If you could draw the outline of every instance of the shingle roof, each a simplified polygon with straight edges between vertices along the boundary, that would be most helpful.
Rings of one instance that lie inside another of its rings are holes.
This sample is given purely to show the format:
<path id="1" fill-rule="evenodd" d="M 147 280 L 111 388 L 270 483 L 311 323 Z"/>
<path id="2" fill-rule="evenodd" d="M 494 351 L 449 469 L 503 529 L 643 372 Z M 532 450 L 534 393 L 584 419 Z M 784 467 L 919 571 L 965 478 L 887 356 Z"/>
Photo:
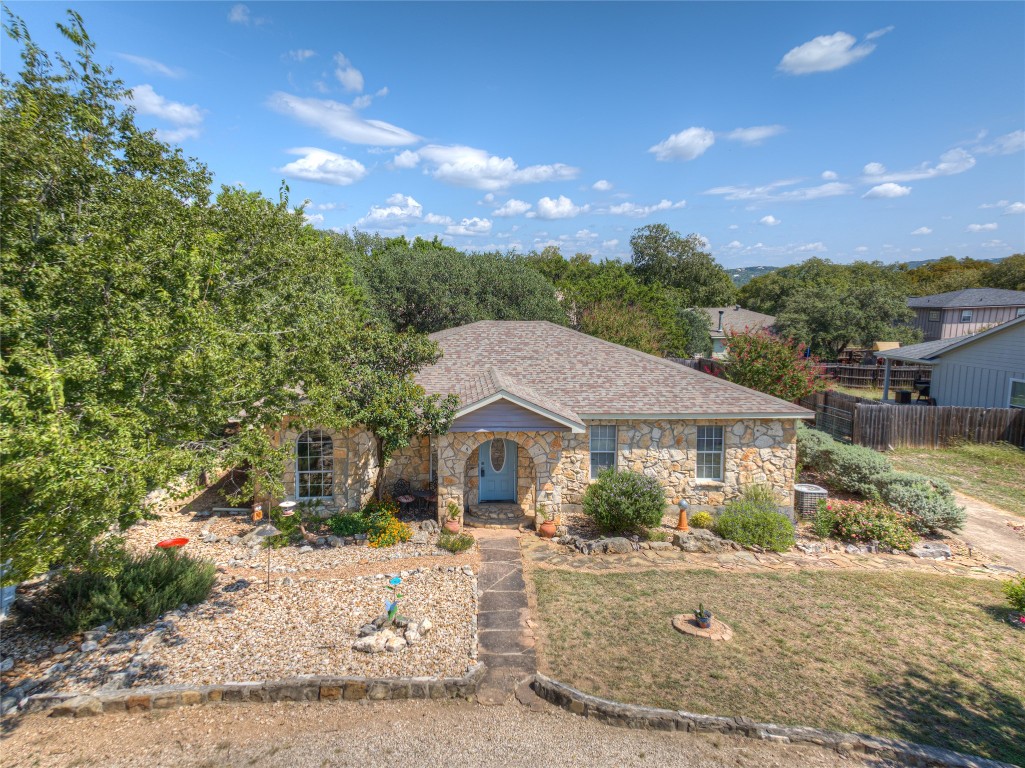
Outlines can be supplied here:
<path id="1" fill-rule="evenodd" d="M 664 417 L 757 417 L 806 418 L 813 413 L 799 406 L 668 361 L 544 321 L 483 321 L 431 334 L 443 351 L 442 359 L 418 373 L 417 380 L 430 394 L 457 394 L 464 406 L 481 401 L 503 389 L 565 418 L 660 416 Z"/>
<path id="2" fill-rule="evenodd" d="M 1001 332 L 1009 328 L 1025 323 L 1025 316 L 1021 316 L 979 332 L 946 339 L 937 340 L 911 345 L 897 349 L 878 353 L 878 357 L 896 360 L 916 362 L 920 361 L 927 362 L 940 357 L 945 353 L 953 348 L 973 343 L 996 332 Z"/>
<path id="3" fill-rule="evenodd" d="M 955 291 L 920 297 L 912 297 L 907 300 L 907 305 L 911 308 L 963 308 L 1009 306 L 1025 306 L 1025 291 L 990 288 L 970 288 Z"/>
<path id="4" fill-rule="evenodd" d="M 712 338 L 723 338 L 727 331 L 759 330 L 772 327 L 777 319 L 773 316 L 741 308 L 737 304 L 725 307 L 701 308 L 708 315 L 710 322 L 710 330 Z M 723 312 L 723 331 L 718 330 L 720 310 Z"/>

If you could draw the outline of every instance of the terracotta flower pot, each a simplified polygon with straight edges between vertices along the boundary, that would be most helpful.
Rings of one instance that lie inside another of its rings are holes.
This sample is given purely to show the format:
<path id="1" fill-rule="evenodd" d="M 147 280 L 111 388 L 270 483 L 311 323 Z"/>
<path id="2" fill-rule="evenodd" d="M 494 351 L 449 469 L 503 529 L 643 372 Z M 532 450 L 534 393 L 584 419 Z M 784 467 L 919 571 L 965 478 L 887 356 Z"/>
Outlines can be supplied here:
<path id="1" fill-rule="evenodd" d="M 460 524 L 458 521 L 449 519 L 445 522 L 443 527 L 447 531 L 451 533 L 458 533 L 460 529 Z"/>
<path id="2" fill-rule="evenodd" d="M 539 534 L 545 538 L 552 538 L 556 535 L 557 528 L 554 522 L 550 520 L 542 523 L 539 527 Z"/>

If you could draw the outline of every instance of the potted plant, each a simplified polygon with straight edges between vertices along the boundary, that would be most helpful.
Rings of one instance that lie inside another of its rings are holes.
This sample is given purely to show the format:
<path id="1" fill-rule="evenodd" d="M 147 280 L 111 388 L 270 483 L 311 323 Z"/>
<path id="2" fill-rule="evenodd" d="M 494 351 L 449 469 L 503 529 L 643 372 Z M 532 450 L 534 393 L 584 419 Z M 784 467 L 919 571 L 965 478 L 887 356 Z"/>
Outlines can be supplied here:
<path id="1" fill-rule="evenodd" d="M 699 608 L 694 611 L 694 617 L 696 622 L 700 628 L 710 628 L 711 626 L 713 615 L 711 611 L 704 609 L 703 604 L 699 603 Z"/>
<path id="2" fill-rule="evenodd" d="M 557 531 L 557 527 L 555 521 L 555 512 L 539 505 L 536 509 L 536 516 L 540 523 L 538 530 L 540 536 L 550 539 L 554 537 Z"/>
<path id="3" fill-rule="evenodd" d="M 444 524 L 444 529 L 452 533 L 458 533 L 460 529 L 460 525 L 459 520 L 461 513 L 459 506 L 453 501 L 449 501 L 447 507 L 447 512 L 448 518 Z"/>

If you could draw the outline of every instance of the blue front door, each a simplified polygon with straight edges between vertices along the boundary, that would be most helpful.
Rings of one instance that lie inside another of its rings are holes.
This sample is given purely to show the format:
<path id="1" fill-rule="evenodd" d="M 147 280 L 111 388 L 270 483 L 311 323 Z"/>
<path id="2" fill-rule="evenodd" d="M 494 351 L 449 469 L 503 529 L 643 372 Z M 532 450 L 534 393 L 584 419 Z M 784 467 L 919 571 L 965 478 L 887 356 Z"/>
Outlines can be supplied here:
<path id="1" fill-rule="evenodd" d="M 493 501 L 516 502 L 516 484 L 517 444 L 512 440 L 496 439 L 485 443 L 479 447 L 478 463 L 479 481 L 479 502 Z"/>

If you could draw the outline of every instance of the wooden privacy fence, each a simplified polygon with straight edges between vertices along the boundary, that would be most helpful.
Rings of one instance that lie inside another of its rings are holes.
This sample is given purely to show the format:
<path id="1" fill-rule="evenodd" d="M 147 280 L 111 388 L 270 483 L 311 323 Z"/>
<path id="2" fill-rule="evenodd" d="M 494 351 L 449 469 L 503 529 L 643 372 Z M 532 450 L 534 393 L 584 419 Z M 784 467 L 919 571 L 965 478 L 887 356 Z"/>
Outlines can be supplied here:
<path id="1" fill-rule="evenodd" d="M 882 388 L 884 377 L 884 365 L 864 365 L 824 363 L 817 366 L 820 373 L 830 377 L 842 386 L 852 388 Z M 893 365 L 891 369 L 890 384 L 891 390 L 903 389 L 911 390 L 915 381 L 927 381 L 931 379 L 932 366 Z"/>
<path id="2" fill-rule="evenodd" d="M 939 448 L 960 440 L 978 443 L 1008 442 L 1013 445 L 1025 447 L 1025 409 L 956 407 L 952 406 L 876 405 L 859 403 L 855 407 L 852 436 L 852 442 L 879 450 L 907 447 Z"/>

